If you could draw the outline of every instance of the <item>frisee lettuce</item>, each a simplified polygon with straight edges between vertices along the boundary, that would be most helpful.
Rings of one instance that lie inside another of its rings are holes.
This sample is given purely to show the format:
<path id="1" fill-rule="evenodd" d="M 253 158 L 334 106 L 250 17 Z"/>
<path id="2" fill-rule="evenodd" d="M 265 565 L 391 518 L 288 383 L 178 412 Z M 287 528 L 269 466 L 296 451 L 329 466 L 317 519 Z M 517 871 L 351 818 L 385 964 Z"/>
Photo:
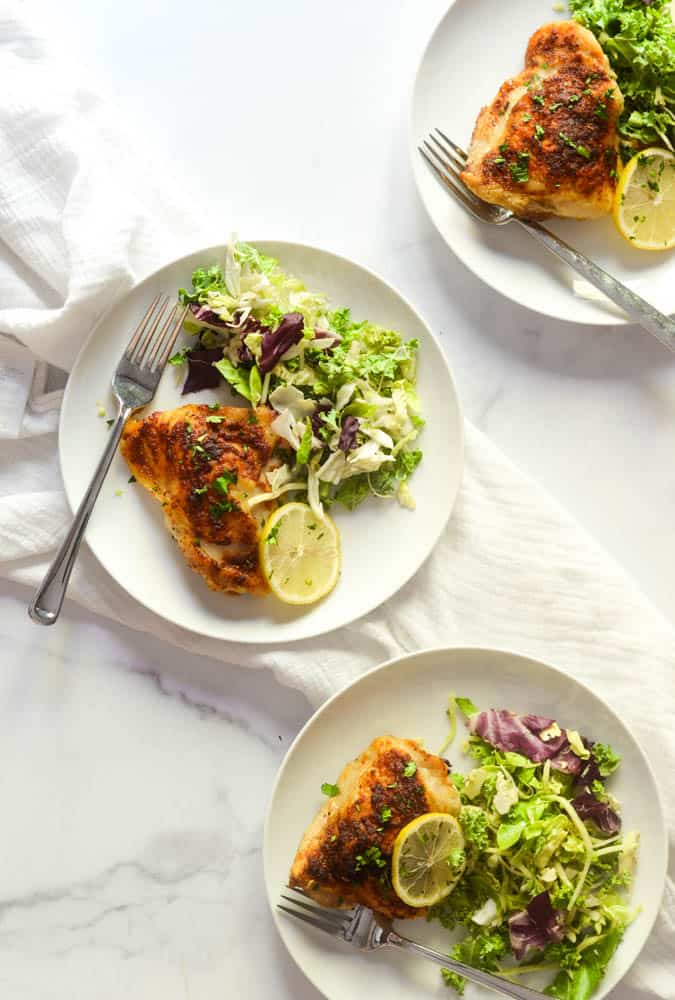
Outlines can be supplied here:
<path id="1" fill-rule="evenodd" d="M 624 98 L 624 109 L 619 122 L 619 132 L 623 141 L 625 158 L 648 146 L 665 146 L 672 151 L 675 147 L 675 29 L 668 0 L 569 0 L 570 11 L 577 21 L 594 33 L 608 58 Z"/>

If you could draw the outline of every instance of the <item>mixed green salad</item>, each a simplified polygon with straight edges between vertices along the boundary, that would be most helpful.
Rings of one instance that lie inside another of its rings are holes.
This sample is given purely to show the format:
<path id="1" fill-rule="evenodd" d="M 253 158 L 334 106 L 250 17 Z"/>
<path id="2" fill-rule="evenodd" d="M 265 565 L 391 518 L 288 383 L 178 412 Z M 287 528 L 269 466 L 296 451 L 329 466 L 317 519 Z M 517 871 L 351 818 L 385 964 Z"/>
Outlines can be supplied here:
<path id="1" fill-rule="evenodd" d="M 635 152 L 650 146 L 663 146 L 675 152 L 675 31 L 669 0 L 568 0 L 572 16 L 596 36 L 617 76 L 617 82 L 624 97 L 625 105 L 619 124 L 619 132 L 623 142 L 623 159 L 629 159 Z"/>
<path id="2" fill-rule="evenodd" d="M 628 895 L 639 842 L 638 832 L 622 832 L 619 805 L 605 785 L 621 761 L 610 746 L 592 741 L 548 718 L 502 710 L 479 711 L 467 698 L 450 698 L 451 739 L 455 738 L 457 710 L 467 717 L 470 733 L 463 749 L 476 763 L 467 774 L 451 774 L 462 800 L 460 819 L 465 839 L 465 872 L 452 893 L 430 911 L 428 919 L 440 921 L 447 929 L 462 928 L 463 936 L 450 953 L 455 960 L 512 978 L 535 972 L 549 974 L 552 980 L 544 993 L 560 1000 L 586 1000 L 596 988 L 626 928 L 638 911 L 629 907 Z M 462 995 L 466 980 L 454 973 L 443 969 L 444 982 Z"/>
<path id="3" fill-rule="evenodd" d="M 189 366 L 182 392 L 187 393 L 227 383 L 254 406 L 267 404 L 277 412 L 271 428 L 284 441 L 279 464 L 267 473 L 269 490 L 249 499 L 249 506 L 281 497 L 306 500 L 320 517 L 324 506 L 338 502 L 352 510 L 369 496 L 396 498 L 403 506 L 415 507 L 407 481 L 423 456 L 413 445 L 423 425 L 415 387 L 418 342 L 371 322 L 354 320 L 347 308 L 331 310 L 325 296 L 308 290 L 301 281 L 280 268 L 278 261 L 243 242 L 229 242 L 223 264 L 195 270 L 190 290 L 180 289 L 179 298 L 191 308 L 186 330 L 196 337 L 195 344 L 176 353 L 170 363 Z"/>

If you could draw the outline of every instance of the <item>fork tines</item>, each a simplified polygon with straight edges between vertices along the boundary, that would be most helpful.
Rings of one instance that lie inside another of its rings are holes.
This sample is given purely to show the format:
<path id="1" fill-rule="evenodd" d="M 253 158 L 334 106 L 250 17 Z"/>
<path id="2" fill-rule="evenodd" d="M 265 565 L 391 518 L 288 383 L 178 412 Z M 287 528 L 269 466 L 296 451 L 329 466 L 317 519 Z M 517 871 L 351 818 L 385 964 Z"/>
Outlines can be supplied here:
<path id="1" fill-rule="evenodd" d="M 149 306 L 126 349 L 124 356 L 129 362 L 151 372 L 161 370 L 167 361 L 184 320 L 189 306 L 182 307 L 176 302 L 171 307 L 171 298 L 160 293 Z"/>
<path id="2" fill-rule="evenodd" d="M 418 149 L 420 153 L 442 182 L 471 212 L 481 203 L 465 185 L 461 179 L 460 172 L 466 167 L 467 153 L 441 130 L 436 128 Z"/>
<path id="3" fill-rule="evenodd" d="M 353 910 L 337 910 L 325 908 L 314 902 L 300 889 L 287 886 L 288 890 L 304 898 L 301 900 L 282 893 L 280 898 L 291 906 L 285 906 L 278 902 L 277 908 L 283 912 L 301 921 L 334 937 L 342 937 L 344 929 L 349 923 L 353 914 Z"/>

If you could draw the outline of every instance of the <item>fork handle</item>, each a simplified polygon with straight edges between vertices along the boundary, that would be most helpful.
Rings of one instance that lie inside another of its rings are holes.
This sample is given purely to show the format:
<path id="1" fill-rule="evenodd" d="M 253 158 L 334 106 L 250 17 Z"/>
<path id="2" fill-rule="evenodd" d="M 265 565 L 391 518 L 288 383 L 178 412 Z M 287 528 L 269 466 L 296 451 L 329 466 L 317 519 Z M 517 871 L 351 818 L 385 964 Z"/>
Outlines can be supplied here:
<path id="1" fill-rule="evenodd" d="M 71 526 L 52 563 L 34 597 L 28 609 L 29 616 L 36 624 L 51 625 L 55 623 L 61 610 L 74 564 L 92 511 L 106 475 L 119 443 L 125 423 L 133 411 L 131 407 L 120 406 L 115 422 L 112 426 L 106 446 L 87 490 L 78 508 Z"/>
<path id="2" fill-rule="evenodd" d="M 658 310 L 579 251 L 572 247 L 548 229 L 537 222 L 525 219 L 514 219 L 536 240 L 579 273 L 620 307 L 672 352 L 675 352 L 675 321 Z"/>
<path id="3" fill-rule="evenodd" d="M 425 946 L 401 936 L 393 931 L 389 931 L 385 939 L 386 943 L 393 946 L 419 955 L 445 968 L 457 973 L 472 982 L 515 1000 L 545 1000 L 542 993 L 517 983 L 512 983 L 506 978 L 468 966 L 449 957 L 443 955 Z"/>

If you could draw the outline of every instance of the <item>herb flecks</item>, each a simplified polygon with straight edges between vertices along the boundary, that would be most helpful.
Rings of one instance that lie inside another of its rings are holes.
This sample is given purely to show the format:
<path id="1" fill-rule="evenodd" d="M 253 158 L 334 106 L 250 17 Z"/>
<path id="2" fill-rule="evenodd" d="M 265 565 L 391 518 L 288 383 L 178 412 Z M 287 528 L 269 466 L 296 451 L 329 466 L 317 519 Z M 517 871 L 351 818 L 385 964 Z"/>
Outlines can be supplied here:
<path id="1" fill-rule="evenodd" d="M 529 179 L 529 161 L 530 155 L 529 151 L 519 151 L 515 162 L 509 163 L 508 168 L 514 182 L 521 184 L 527 183 Z"/>
<path id="2" fill-rule="evenodd" d="M 381 850 L 378 846 L 374 845 L 369 847 L 362 853 L 356 855 L 354 869 L 356 873 L 367 867 L 373 865 L 379 869 L 387 867 L 387 861 L 383 858 Z"/>
<path id="3" fill-rule="evenodd" d="M 558 134 L 560 141 L 573 150 L 579 155 L 586 159 L 590 159 L 592 155 L 590 148 L 582 144 L 578 144 L 567 135 L 567 133 L 560 131 Z"/>

